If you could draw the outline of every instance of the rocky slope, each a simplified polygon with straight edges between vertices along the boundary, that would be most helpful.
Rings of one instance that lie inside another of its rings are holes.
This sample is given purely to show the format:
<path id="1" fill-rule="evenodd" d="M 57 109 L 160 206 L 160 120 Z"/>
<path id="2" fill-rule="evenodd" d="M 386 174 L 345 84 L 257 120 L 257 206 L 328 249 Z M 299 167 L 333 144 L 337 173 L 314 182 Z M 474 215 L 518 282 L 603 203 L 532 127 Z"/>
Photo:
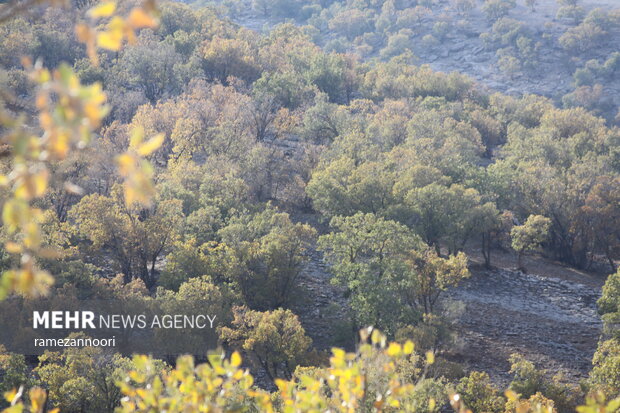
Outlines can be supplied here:
<path id="1" fill-rule="evenodd" d="M 464 310 L 457 320 L 457 328 L 461 342 L 455 357 L 472 369 L 480 369 L 489 373 L 496 382 L 505 382 L 508 378 L 509 364 L 507 360 L 511 353 L 519 353 L 552 373 L 563 372 L 569 381 L 576 382 L 586 376 L 591 367 L 591 361 L 602 327 L 596 308 L 596 301 L 600 295 L 600 289 L 596 286 L 579 283 L 569 280 L 500 269 L 489 271 L 475 271 L 472 277 L 457 288 L 449 292 L 449 299 L 464 303 Z"/>
<path id="2" fill-rule="evenodd" d="M 575 281 L 571 270 L 538 258 L 532 265 L 532 271 L 536 271 L 536 262 L 540 262 L 539 269 L 553 271 L 552 275 L 527 274 L 507 269 L 481 270 L 474 265 L 471 278 L 447 293 L 443 301 L 444 307 L 452 309 L 457 335 L 457 345 L 448 358 L 463 364 L 467 370 L 482 370 L 487 372 L 497 384 L 506 385 L 510 379 L 508 357 L 515 352 L 521 354 L 552 375 L 562 373 L 567 381 L 575 383 L 587 376 L 602 326 L 595 302 L 599 298 L 602 278 L 585 275 L 582 282 Z M 293 308 L 300 317 L 307 332 L 312 338 L 317 349 L 326 350 L 344 336 L 351 337 L 346 323 L 348 308 L 344 291 L 331 285 L 329 270 L 317 252 L 313 252 L 300 278 L 302 293 Z M 345 340 L 337 345 L 352 345 Z"/>

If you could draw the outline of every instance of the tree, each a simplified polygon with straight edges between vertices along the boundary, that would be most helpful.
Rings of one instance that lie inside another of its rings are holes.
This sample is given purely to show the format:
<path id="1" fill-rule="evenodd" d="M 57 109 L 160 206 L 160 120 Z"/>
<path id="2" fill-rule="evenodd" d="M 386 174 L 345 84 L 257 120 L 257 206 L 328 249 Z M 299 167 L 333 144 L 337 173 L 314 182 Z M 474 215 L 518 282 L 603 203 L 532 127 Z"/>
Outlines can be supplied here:
<path id="1" fill-rule="evenodd" d="M 469 11 L 475 8 L 476 5 L 474 0 L 452 0 L 453 7 L 461 14 L 464 14 Z"/>
<path id="2" fill-rule="evenodd" d="M 159 100 L 178 91 L 180 87 L 179 81 L 184 79 L 177 79 L 177 73 L 175 73 L 175 67 L 181 59 L 171 44 L 161 44 L 155 39 L 153 34 L 148 34 L 146 32 L 139 37 L 139 43 L 124 50 L 116 67 L 117 72 L 110 77 L 110 84 L 124 86 L 141 91 L 152 105 L 156 104 Z"/>
<path id="3" fill-rule="evenodd" d="M 522 257 L 526 251 L 534 251 L 540 249 L 542 243 L 543 243 L 547 240 L 551 223 L 551 219 L 538 215 L 530 215 L 523 225 L 514 226 L 511 231 L 512 247 L 518 254 L 517 268 L 520 270 L 525 270 L 522 264 Z"/>
<path id="4" fill-rule="evenodd" d="M 412 323 L 419 319 L 420 314 L 416 314 L 416 310 L 400 300 L 401 295 L 399 289 L 407 271 L 407 265 L 404 258 L 405 254 L 420 245 L 419 239 L 406 227 L 396 222 L 383 219 L 371 213 L 364 214 L 360 212 L 350 217 L 333 217 L 330 224 L 334 231 L 319 238 L 319 249 L 324 252 L 326 260 L 333 265 L 334 278 L 332 282 L 346 287 L 351 295 L 351 304 L 354 314 L 356 327 L 366 325 L 377 326 L 391 333 L 395 332 L 399 323 Z"/>
<path id="5" fill-rule="evenodd" d="M 492 203 L 483 203 L 480 195 L 474 188 L 466 188 L 461 185 L 455 184 L 448 187 L 437 183 L 433 183 L 419 188 L 414 188 L 405 195 L 405 205 L 410 214 L 407 224 L 411 226 L 422 238 L 425 242 L 439 250 L 442 243 L 447 244 L 450 252 L 454 253 L 463 249 L 466 242 L 474 235 L 481 235 L 493 227 L 498 211 Z"/>
<path id="6" fill-rule="evenodd" d="M 595 391 L 599 391 L 604 397 L 611 398 L 615 397 L 620 390 L 620 331 L 618 328 L 618 323 L 620 319 L 620 269 L 617 272 L 609 275 L 603 287 L 601 297 L 597 303 L 604 322 L 604 339 L 599 342 L 598 346 L 593 358 L 593 366 L 588 381 Z"/>
<path id="7" fill-rule="evenodd" d="M 260 77 L 260 73 L 256 59 L 257 59 L 255 47 L 247 41 L 240 38 L 234 38 L 230 39 L 217 36 L 212 39 L 204 42 L 200 51 L 203 69 L 208 78 L 219 80 L 222 84 L 227 84 L 229 76 L 233 76 L 246 81 L 251 82 Z"/>
<path id="8" fill-rule="evenodd" d="M 402 284 L 405 289 L 404 293 L 407 295 L 407 301 L 410 306 L 420 309 L 425 314 L 432 314 L 440 294 L 449 288 L 456 286 L 464 279 L 470 276 L 467 266 L 467 256 L 461 252 L 446 259 L 439 256 L 434 250 L 430 249 L 410 252 L 406 259 L 407 272 Z"/>
<path id="9" fill-rule="evenodd" d="M 417 30 L 422 21 L 426 16 L 432 12 L 428 7 L 418 6 L 412 8 L 408 8 L 398 12 L 398 15 L 396 23 L 398 27 L 403 28 L 407 28 Z"/>
<path id="10" fill-rule="evenodd" d="M 495 21 L 502 17 L 506 16 L 510 11 L 512 9 L 516 7 L 516 0 L 486 0 L 482 7 L 483 12 L 484 12 L 489 20 Z"/>
<path id="11" fill-rule="evenodd" d="M 3 206 L 3 223 L 9 234 L 19 238 L 19 242 L 10 241 L 6 247 L 11 253 L 21 255 L 21 267 L 3 272 L 0 298 L 14 291 L 33 296 L 45 294 L 53 281 L 51 276 L 37 267 L 36 258 L 43 253 L 39 241 L 40 231 L 37 218 L 40 210 L 32 204 L 46 195 L 50 181 L 50 164 L 65 159 L 67 155 L 87 145 L 95 130 L 99 128 L 107 112 L 105 105 L 106 98 L 99 83 L 83 86 L 68 63 L 62 63 L 53 71 L 43 68 L 41 64 L 32 65 L 32 58 L 24 58 L 22 62 L 38 87 L 36 94 L 36 116 L 40 121 L 39 127 L 33 128 L 34 134 L 22 128 L 24 122 L 19 119 L 25 107 L 17 105 L 17 112 L 7 113 L 2 103 L 2 127 L 7 133 L 2 136 L 3 153 L 7 155 L 11 165 L 9 173 L 1 176 L 2 185 L 11 188 L 10 195 Z M 115 3 L 104 7 L 97 6 L 90 12 L 91 24 L 81 23 L 74 26 L 78 41 L 86 44 L 86 50 L 93 63 L 98 63 L 97 48 L 119 51 L 125 39 L 133 41 L 137 29 L 157 27 L 152 4 L 131 8 L 126 19 L 115 13 Z M 123 154 L 120 171 L 123 178 L 132 177 L 125 180 L 125 194 L 129 203 L 135 201 L 148 204 L 150 196 L 151 177 L 148 172 L 148 162 L 141 159 L 158 147 L 156 139 L 145 146 L 141 139 L 136 139 L 134 147 Z M 30 11 L 33 4 L 10 4 L 2 9 L 0 23 L 10 21 L 25 11 Z M 95 29 L 94 19 L 113 17 L 114 24 L 101 25 Z M 72 37 L 51 35 L 51 40 L 73 42 Z M 21 38 L 18 31 L 7 40 L 22 42 L 28 38 Z M 42 394 L 39 389 L 32 389 L 33 400 L 40 400 Z M 56 54 L 50 57 L 58 57 L 57 50 L 45 50 Z M 51 7 L 46 9 L 51 13 L 58 13 Z M 4 102 L 5 90 L 0 90 Z"/>
<path id="12" fill-rule="evenodd" d="M 600 391 L 610 398 L 616 397 L 620 389 L 620 344 L 617 339 L 612 339 L 600 342 L 596 352 L 593 358 L 593 367 L 589 378 L 589 382 L 595 389 Z"/>
<path id="13" fill-rule="evenodd" d="M 287 214 L 278 212 L 270 206 L 260 213 L 231 219 L 228 225 L 218 232 L 222 245 L 226 246 L 232 256 L 228 259 L 228 263 L 239 263 L 233 272 L 232 280 L 239 288 L 245 300 L 252 308 L 265 309 L 274 309 L 288 304 L 292 294 L 297 287 L 297 280 L 306 259 L 305 253 L 316 237 L 316 231 L 307 224 L 293 223 Z"/>
<path id="14" fill-rule="evenodd" d="M 393 221 L 383 219 L 371 214 L 358 213 L 350 217 L 334 217 L 329 223 L 335 232 L 319 237 L 319 247 L 324 253 L 327 260 L 333 265 L 334 283 L 345 286 L 351 293 L 351 304 L 358 325 L 377 325 L 391 332 L 395 332 L 399 326 L 419 322 L 423 314 L 432 314 L 441 293 L 469 276 L 466 257 L 463 253 L 447 258 L 439 257 L 437 253 L 421 244 L 418 238 L 406 227 Z"/>
<path id="15" fill-rule="evenodd" d="M 156 131 L 164 135 L 162 146 L 154 154 L 152 158 L 160 168 L 175 166 L 168 163 L 169 159 L 182 164 L 186 161 L 209 156 L 226 155 L 226 159 L 234 159 L 248 154 L 255 139 L 249 108 L 252 104 L 251 98 L 238 92 L 232 87 L 209 84 L 202 80 L 195 80 L 188 86 L 188 91 L 175 98 L 160 102 L 155 105 L 144 105 L 139 108 L 132 120 L 130 129 L 141 128 L 149 135 Z"/>
<path id="16" fill-rule="evenodd" d="M 185 242 L 180 242 L 175 243 L 173 250 L 166 258 L 166 264 L 157 284 L 167 289 L 177 291 L 182 284 L 190 279 L 205 275 L 213 275 L 212 270 L 208 256 L 204 251 L 207 244 L 200 246 L 196 245 L 196 241 L 193 238 Z"/>
<path id="17" fill-rule="evenodd" d="M 597 248 L 604 253 L 609 263 L 612 273 L 616 270 L 615 260 L 620 256 L 620 211 L 617 207 L 620 203 L 620 178 L 613 179 L 609 176 L 603 176 L 598 179 L 596 184 L 590 190 L 582 210 L 586 216 L 586 220 L 588 227 L 592 232 L 591 237 L 596 240 Z"/>
<path id="18" fill-rule="evenodd" d="M 495 207 L 491 203 L 492 207 L 483 209 L 480 223 L 482 232 L 481 233 L 481 252 L 484 258 L 486 268 L 491 268 L 491 256 L 494 241 L 501 241 L 503 237 L 508 236 L 513 225 L 513 214 L 509 211 L 504 211 L 500 215 Z"/>
<path id="19" fill-rule="evenodd" d="M 157 307 L 161 314 L 170 314 L 189 315 L 196 314 L 197 311 L 208 316 L 213 323 L 213 330 L 202 331 L 189 329 L 185 331 L 163 328 L 157 329 L 154 334 L 153 352 L 157 348 L 161 354 L 177 354 L 181 352 L 189 354 L 201 354 L 208 350 L 216 349 L 220 344 L 214 327 L 228 325 L 232 319 L 232 306 L 240 301 L 238 295 L 229 284 L 219 281 L 215 276 L 203 275 L 188 279 L 180 285 L 177 292 L 172 291 L 161 288 L 157 288 L 156 299 Z"/>
<path id="20" fill-rule="evenodd" d="M 32 380 L 29 376 L 29 371 L 26 363 L 26 359 L 24 355 L 8 352 L 4 346 L 0 345 L 0 373 L 2 377 L 0 384 L 0 391 L 6 393 L 21 386 L 28 388 L 30 388 L 32 384 Z M 0 405 L 0 406 L 5 407 L 4 405 Z"/>
<path id="21" fill-rule="evenodd" d="M 342 117 L 338 105 L 330 102 L 327 95 L 323 93 L 320 93 L 315 96 L 314 105 L 307 109 L 304 114 L 300 133 L 306 140 L 316 143 L 327 143 L 331 142 L 344 131 L 345 127 L 343 116 Z"/>
<path id="22" fill-rule="evenodd" d="M 576 387 L 561 382 L 558 375 L 549 380 L 547 371 L 537 369 L 534 364 L 518 354 L 512 354 L 509 359 L 511 366 L 510 373 L 513 373 L 513 379 L 509 386 L 510 390 L 514 392 L 523 398 L 528 398 L 533 401 L 539 398 L 543 403 L 547 403 L 561 412 L 566 411 L 574 411 L 578 403 L 579 391 Z M 507 405 L 508 412 L 510 403 L 510 401 Z"/>
<path id="23" fill-rule="evenodd" d="M 329 22 L 329 28 L 338 32 L 345 36 L 350 40 L 352 40 L 368 31 L 370 31 L 372 27 L 368 17 L 364 11 L 356 8 L 353 8 L 347 9 L 341 11 L 332 18 Z"/>
<path id="24" fill-rule="evenodd" d="M 330 217 L 337 215 L 352 215 L 357 211 L 384 214 L 393 203 L 392 188 L 394 184 L 394 175 L 391 170 L 391 166 L 384 162 L 366 162 L 356 167 L 354 159 L 343 157 L 333 161 L 322 170 L 316 170 L 306 188 L 307 193 L 313 200 L 314 208 Z"/>
<path id="25" fill-rule="evenodd" d="M 411 31 L 406 29 L 390 35 L 388 38 L 386 46 L 381 50 L 380 55 L 383 59 L 387 59 L 402 55 L 406 53 L 412 53 L 412 48 Z"/>
<path id="26" fill-rule="evenodd" d="M 620 332 L 617 327 L 618 322 L 620 319 L 620 269 L 616 272 L 609 275 L 603 287 L 601 297 L 597 302 L 599 312 L 602 316 L 605 326 L 605 334 L 620 340 Z"/>
<path id="27" fill-rule="evenodd" d="M 559 39 L 560 45 L 568 52 L 574 55 L 583 53 L 596 46 L 601 39 L 608 33 L 598 25 L 590 22 L 585 22 L 566 31 Z"/>
<path id="28" fill-rule="evenodd" d="M 251 311 L 243 307 L 236 307 L 234 311 L 234 319 L 231 327 L 224 327 L 220 329 L 220 336 L 224 343 L 247 354 L 250 360 L 265 369 L 269 378 L 273 381 L 277 378 L 291 379 L 297 365 L 302 364 L 310 348 L 311 340 L 306 334 L 296 315 L 289 310 L 280 309 L 266 312 Z"/>
<path id="29" fill-rule="evenodd" d="M 521 63 L 518 58 L 509 54 L 504 54 L 498 58 L 498 65 L 502 71 L 510 75 L 510 77 L 514 79 L 515 75 L 522 69 Z"/>
<path id="30" fill-rule="evenodd" d="M 552 220 L 547 246 L 557 259 L 572 265 L 583 267 L 590 261 L 592 249 L 595 245 L 586 215 L 582 211 L 587 196 L 583 188 L 593 188 L 601 177 L 614 174 L 613 160 L 610 132 L 600 120 L 580 108 L 562 110 L 536 104 L 538 124 L 529 122 L 535 119 L 528 116 L 529 127 L 518 126 L 514 124 L 508 127 L 507 143 L 503 148 L 506 157 L 487 168 L 495 183 L 493 192 L 499 196 L 498 203 L 502 208 L 514 211 L 517 216 L 542 215 Z"/>
<path id="31" fill-rule="evenodd" d="M 156 265 L 158 258 L 170 248 L 177 237 L 183 217 L 180 200 L 160 200 L 147 209 L 136 204 L 128 206 L 123 202 L 119 186 L 115 186 L 110 197 L 95 194 L 86 196 L 70 210 L 69 216 L 75 221 L 78 233 L 91 242 L 95 251 L 105 247 L 111 252 L 120 271 L 125 275 L 126 283 L 136 277 L 142 279 L 149 288 L 155 285 L 156 277 Z"/>
<path id="32" fill-rule="evenodd" d="M 569 18 L 573 20 L 573 24 L 577 25 L 584 18 L 585 14 L 585 10 L 581 7 L 573 5 L 568 6 L 564 6 L 559 9 L 556 14 L 556 18 L 561 19 L 565 18 Z"/>
<path id="33" fill-rule="evenodd" d="M 49 404 L 66 412 L 81 412 L 88 411 L 113 412 L 120 403 L 121 391 L 116 385 L 129 371 L 135 367 L 130 360 L 119 355 L 106 354 L 102 348 L 88 347 L 86 348 L 68 348 L 60 352 L 47 352 L 39 358 L 39 364 L 34 370 L 41 384 L 48 389 Z M 156 362 L 153 367 L 156 375 L 164 370 L 163 362 Z M 69 338 L 85 338 L 84 333 L 72 333 Z"/>

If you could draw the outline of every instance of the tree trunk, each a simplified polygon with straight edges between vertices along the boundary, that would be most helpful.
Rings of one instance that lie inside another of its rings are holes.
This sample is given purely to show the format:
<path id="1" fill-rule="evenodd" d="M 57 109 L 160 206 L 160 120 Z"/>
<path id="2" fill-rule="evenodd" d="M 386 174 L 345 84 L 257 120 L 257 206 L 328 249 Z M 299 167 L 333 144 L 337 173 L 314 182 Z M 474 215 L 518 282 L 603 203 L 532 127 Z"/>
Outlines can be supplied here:
<path id="1" fill-rule="evenodd" d="M 519 251 L 518 253 L 517 262 L 517 269 L 525 273 L 526 271 L 524 267 L 523 268 L 522 260 L 524 253 L 523 251 Z"/>
<path id="2" fill-rule="evenodd" d="M 485 267 L 488 269 L 492 268 L 491 267 L 491 235 L 488 233 L 483 233 L 482 236 L 482 252 L 485 262 Z"/>
<path id="3" fill-rule="evenodd" d="M 607 246 L 605 254 L 610 266 L 612 273 L 615 273 L 617 269 L 611 253 L 610 247 L 608 246 Z"/>

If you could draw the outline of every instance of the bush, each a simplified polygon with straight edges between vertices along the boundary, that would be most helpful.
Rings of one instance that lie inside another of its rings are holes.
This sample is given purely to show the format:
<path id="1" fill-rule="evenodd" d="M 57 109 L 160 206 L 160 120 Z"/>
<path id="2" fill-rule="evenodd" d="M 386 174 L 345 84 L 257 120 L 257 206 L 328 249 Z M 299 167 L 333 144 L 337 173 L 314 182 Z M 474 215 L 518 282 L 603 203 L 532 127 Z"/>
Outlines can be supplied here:
<path id="1" fill-rule="evenodd" d="M 500 392 L 493 386 L 487 373 L 474 371 L 467 377 L 462 378 L 459 382 L 456 388 L 457 393 L 461 396 L 466 406 L 476 412 L 501 413 L 504 411 L 504 407 L 506 400 L 502 397 Z"/>
<path id="2" fill-rule="evenodd" d="M 590 374 L 589 381 L 590 385 L 595 389 L 603 392 L 608 397 L 616 397 L 620 392 L 620 344 L 616 339 L 611 339 L 600 343 L 593 358 L 593 368 Z"/>

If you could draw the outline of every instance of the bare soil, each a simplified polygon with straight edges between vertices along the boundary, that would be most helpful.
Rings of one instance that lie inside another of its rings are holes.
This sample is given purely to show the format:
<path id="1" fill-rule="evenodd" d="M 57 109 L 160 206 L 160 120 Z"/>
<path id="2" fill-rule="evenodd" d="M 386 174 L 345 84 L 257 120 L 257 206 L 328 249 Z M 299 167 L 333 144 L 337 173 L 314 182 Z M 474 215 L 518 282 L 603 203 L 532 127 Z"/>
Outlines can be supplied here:
<path id="1" fill-rule="evenodd" d="M 571 268 L 541 257 L 526 257 L 527 275 L 513 269 L 516 259 L 511 253 L 494 251 L 494 270 L 483 269 L 478 251 L 470 249 L 472 277 L 446 294 L 443 301 L 444 308 L 457 308 L 454 320 L 457 338 L 455 348 L 447 355 L 449 359 L 463 364 L 467 370 L 485 370 L 498 385 L 506 385 L 510 379 L 508 358 L 514 353 L 521 354 L 551 375 L 562 374 L 567 382 L 576 383 L 587 377 L 602 325 L 595 306 L 605 277 Z M 318 350 L 327 350 L 335 344 L 351 347 L 352 332 L 346 323 L 349 310 L 344 292 L 330 283 L 329 268 L 322 262 L 320 254 L 312 252 L 308 263 L 300 278 L 302 293 L 293 308 L 300 317 L 305 328 Z M 347 336 L 350 341 L 334 342 Z"/>

